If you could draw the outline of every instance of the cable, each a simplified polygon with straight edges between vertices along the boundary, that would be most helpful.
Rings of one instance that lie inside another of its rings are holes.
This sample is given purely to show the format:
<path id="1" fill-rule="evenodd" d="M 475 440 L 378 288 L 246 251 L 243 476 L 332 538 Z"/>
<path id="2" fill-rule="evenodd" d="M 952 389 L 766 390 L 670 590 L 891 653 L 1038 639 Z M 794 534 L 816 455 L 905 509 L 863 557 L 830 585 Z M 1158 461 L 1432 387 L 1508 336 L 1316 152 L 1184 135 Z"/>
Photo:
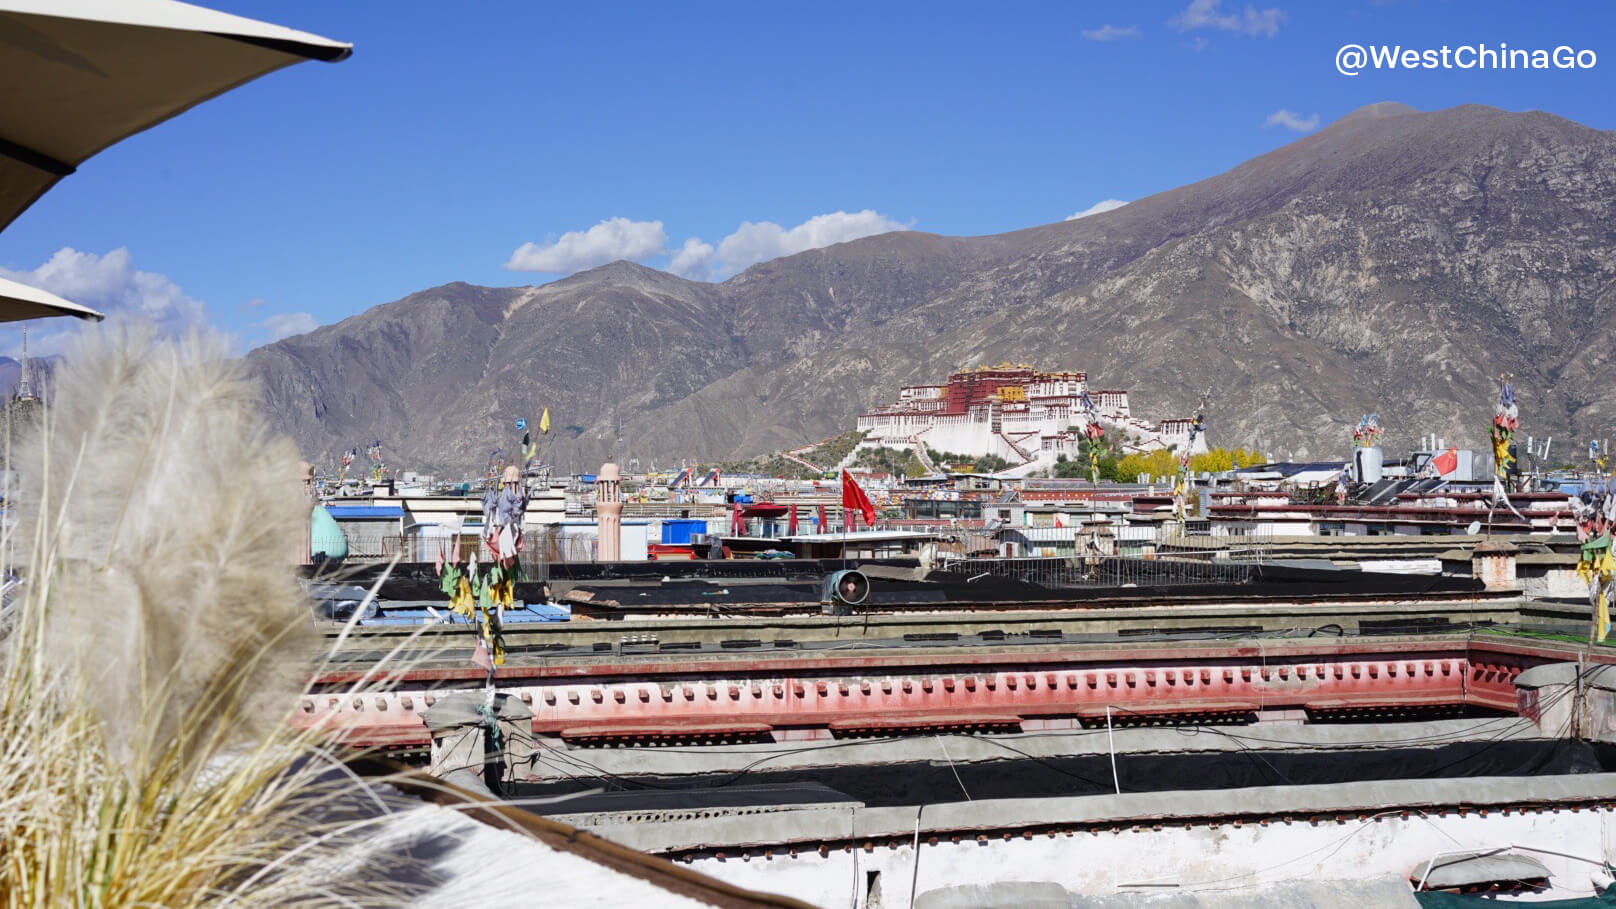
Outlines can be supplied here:
<path id="1" fill-rule="evenodd" d="M 935 736 L 957 784 L 965 795 L 968 801 L 973 801 L 972 797 L 962 781 L 951 757 L 948 753 L 946 746 L 940 734 Z"/>
<path id="2" fill-rule="evenodd" d="M 1463 743 L 1467 734 L 1498 724 L 1505 724 L 1486 740 L 1493 744 L 1504 741 L 1520 717 L 1493 717 L 1454 732 L 1380 740 L 1343 747 L 1327 742 L 1244 735 L 1228 728 L 1199 724 L 1174 728 L 1181 735 L 1213 734 L 1228 739 L 1253 760 L 1265 764 L 1278 778 L 1295 785 L 1248 744 L 1277 744 L 1312 750 L 1348 750 Z M 877 739 L 844 740 L 783 750 L 759 749 L 729 753 L 763 753 L 761 757 L 738 768 L 717 782 L 695 782 L 688 784 L 665 784 L 650 777 L 625 776 L 590 762 L 577 751 L 544 751 L 546 755 L 564 760 L 588 774 L 587 779 L 612 779 L 625 788 L 675 791 L 700 788 L 720 788 L 735 784 L 761 766 L 781 758 L 835 749 L 893 743 L 913 739 L 905 736 L 891 736 Z M 1016 754 L 1063 775 L 1102 789 L 1099 780 L 1058 767 L 1047 758 L 1017 748 L 1001 738 L 981 733 L 952 733 Z M 1022 738 L 1077 737 L 1100 734 L 1103 730 L 1063 730 L 1020 734 Z M 669 748 L 660 750 L 687 753 L 703 753 L 702 748 Z M 1122 713 L 1147 718 L 1151 716 L 1123 707 L 1113 707 Z M 1568 694 L 1562 692 L 1542 705 L 1546 710 Z"/>
<path id="3" fill-rule="evenodd" d="M 828 743 L 783 750 L 768 749 L 761 757 L 744 765 L 717 782 L 695 780 L 688 784 L 666 784 L 649 777 L 630 777 L 603 768 L 572 751 L 544 750 L 541 754 L 583 770 L 588 776 L 575 775 L 562 766 L 555 767 L 572 781 L 612 780 L 624 789 L 673 791 L 722 788 L 735 784 L 761 766 L 781 758 L 833 749 L 899 742 L 911 737 L 890 736 L 877 739 L 841 740 Z M 1483 748 L 1436 768 L 1437 772 L 1474 758 L 1505 741 L 1521 717 L 1492 717 L 1467 728 L 1448 733 L 1381 740 L 1356 746 L 1360 748 L 1398 746 L 1416 747 L 1431 744 L 1461 744 L 1466 734 L 1497 724 L 1505 724 L 1485 739 Z M 1180 735 L 1216 734 L 1230 740 L 1251 760 L 1261 763 L 1286 784 L 1296 785 L 1257 751 L 1245 743 L 1279 744 L 1314 750 L 1330 749 L 1332 743 L 1313 741 L 1308 742 L 1264 736 L 1243 736 L 1226 728 L 1197 724 L 1175 727 Z M 1064 776 L 1080 780 L 1094 787 L 1103 788 L 1098 781 L 1055 765 L 1049 759 L 1018 749 L 999 738 L 980 733 L 954 733 L 1019 755 Z M 1100 730 L 1065 730 L 1021 734 L 1026 737 L 1098 735 Z M 1574 686 L 1569 687 L 1539 704 L 1540 711 L 1550 709 L 1572 693 Z M 1113 705 L 1113 709 L 1135 716 L 1150 718 L 1149 714 Z M 950 767 L 962 791 L 971 798 L 949 756 Z M 703 752 L 701 748 L 671 748 L 663 750 L 685 752 Z M 1592 665 L 1578 671 L 1579 677 L 1595 671 L 1599 666 Z M 744 750 L 733 753 L 755 753 Z"/>

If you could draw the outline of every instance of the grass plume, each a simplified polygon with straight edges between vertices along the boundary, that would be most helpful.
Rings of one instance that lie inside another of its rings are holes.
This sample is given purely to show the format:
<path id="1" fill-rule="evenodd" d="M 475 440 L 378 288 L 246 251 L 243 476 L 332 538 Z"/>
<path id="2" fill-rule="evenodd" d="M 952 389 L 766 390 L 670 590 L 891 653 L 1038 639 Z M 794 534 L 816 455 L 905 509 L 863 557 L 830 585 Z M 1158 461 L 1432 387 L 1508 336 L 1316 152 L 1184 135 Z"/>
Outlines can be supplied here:
<path id="1" fill-rule="evenodd" d="M 342 767 L 318 730 L 299 730 L 288 722 L 317 649 L 306 602 L 291 573 L 307 513 L 294 446 L 267 433 L 257 413 L 253 388 L 221 344 L 196 336 L 182 342 L 160 341 L 149 326 L 125 323 L 86 332 L 68 358 L 41 424 L 14 447 L 3 551 L 26 581 L 0 636 L 0 906 L 147 907 L 357 905 L 392 902 L 387 889 L 350 871 L 376 840 L 363 813 L 350 809 L 365 790 Z"/>

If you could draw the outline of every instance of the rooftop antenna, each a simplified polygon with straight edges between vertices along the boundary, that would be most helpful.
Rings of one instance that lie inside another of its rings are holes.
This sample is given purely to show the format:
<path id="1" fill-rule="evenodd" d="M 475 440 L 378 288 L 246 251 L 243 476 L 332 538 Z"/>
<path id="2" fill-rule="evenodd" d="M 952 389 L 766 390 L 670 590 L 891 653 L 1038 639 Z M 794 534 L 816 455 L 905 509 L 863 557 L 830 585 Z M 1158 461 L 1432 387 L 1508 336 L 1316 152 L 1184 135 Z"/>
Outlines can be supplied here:
<path id="1" fill-rule="evenodd" d="M 615 440 L 610 450 L 610 456 L 620 465 L 628 467 L 626 442 L 623 437 L 621 415 L 615 401 L 612 407 L 612 427 Z"/>
<path id="2" fill-rule="evenodd" d="M 21 360 L 19 366 L 19 379 L 14 396 L 16 399 L 25 401 L 34 400 L 35 396 L 29 370 L 27 348 L 27 330 L 25 326 L 22 330 L 22 345 Z"/>

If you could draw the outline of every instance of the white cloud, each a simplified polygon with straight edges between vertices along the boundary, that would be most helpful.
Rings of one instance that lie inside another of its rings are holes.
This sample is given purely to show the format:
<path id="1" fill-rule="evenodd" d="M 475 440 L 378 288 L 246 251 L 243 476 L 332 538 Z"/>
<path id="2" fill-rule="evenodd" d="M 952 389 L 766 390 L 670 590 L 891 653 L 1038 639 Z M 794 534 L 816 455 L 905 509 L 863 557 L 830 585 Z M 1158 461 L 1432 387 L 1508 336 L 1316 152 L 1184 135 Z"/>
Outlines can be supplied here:
<path id="1" fill-rule="evenodd" d="M 905 230 L 907 226 L 867 208 L 857 212 L 839 211 L 817 215 L 789 229 L 773 222 L 745 222 L 715 245 L 698 237 L 688 237 L 680 247 L 669 249 L 662 221 L 633 222 L 621 217 L 603 221 L 586 231 L 567 233 L 545 246 L 525 242 L 504 265 L 505 269 L 565 274 L 621 259 L 642 260 L 668 255 L 667 271 L 694 280 L 710 281 L 733 274 L 759 262 L 890 231 Z"/>
<path id="2" fill-rule="evenodd" d="M 792 228 L 785 228 L 773 222 L 743 222 L 737 230 L 720 241 L 716 251 L 725 271 L 733 273 L 759 262 L 877 234 L 906 229 L 903 225 L 869 209 L 852 213 L 841 211 L 815 216 Z"/>
<path id="3" fill-rule="evenodd" d="M 1221 0 L 1193 0 L 1182 12 L 1169 21 L 1169 25 L 1181 31 L 1209 28 L 1227 31 L 1248 36 L 1275 37 L 1287 14 L 1277 8 L 1270 8 L 1259 11 L 1249 3 L 1241 11 L 1225 13 L 1220 9 Z"/>
<path id="4" fill-rule="evenodd" d="M 1280 109 L 1269 115 L 1265 122 L 1265 127 L 1280 126 L 1299 132 L 1309 132 L 1317 128 L 1320 122 L 1320 115 L 1315 113 L 1305 118 L 1298 114 L 1287 109 Z"/>
<path id="5" fill-rule="evenodd" d="M 1124 27 L 1107 24 L 1095 29 L 1082 30 L 1081 34 L 1084 38 L 1095 41 L 1110 41 L 1128 38 L 1136 38 L 1141 36 L 1141 30 L 1136 26 L 1128 26 Z"/>
<path id="6" fill-rule="evenodd" d="M 1127 200 L 1107 199 L 1096 203 L 1088 208 L 1067 216 L 1064 220 L 1068 221 L 1075 220 L 1117 209 L 1127 204 Z"/>
<path id="7" fill-rule="evenodd" d="M 632 221 L 621 216 L 602 221 L 585 231 L 569 231 L 553 242 L 543 245 L 527 242 L 516 249 L 504 265 L 508 270 L 565 274 L 602 265 L 621 259 L 638 260 L 666 253 L 667 238 L 662 221 Z"/>
<path id="8" fill-rule="evenodd" d="M 691 237 L 686 240 L 682 248 L 675 252 L 668 268 L 672 273 L 695 280 L 711 280 L 713 260 L 716 251 L 712 245 L 696 237 Z"/>
<path id="9" fill-rule="evenodd" d="M 272 343 L 293 336 L 307 333 L 319 327 L 319 322 L 312 314 L 305 312 L 289 312 L 276 314 L 254 323 L 254 327 L 261 329 L 268 334 L 267 343 Z"/>
<path id="10" fill-rule="evenodd" d="M 101 311 L 109 316 L 121 313 L 133 313 L 152 320 L 165 335 L 176 335 L 206 325 L 206 308 L 202 302 L 186 295 L 181 287 L 162 274 L 135 270 L 129 249 L 121 247 L 101 255 L 64 247 L 36 269 L 18 271 L 0 267 L 0 276 L 49 291 L 69 300 Z M 46 349 L 45 338 L 62 339 L 76 324 L 68 320 L 57 319 L 44 322 L 41 351 Z"/>

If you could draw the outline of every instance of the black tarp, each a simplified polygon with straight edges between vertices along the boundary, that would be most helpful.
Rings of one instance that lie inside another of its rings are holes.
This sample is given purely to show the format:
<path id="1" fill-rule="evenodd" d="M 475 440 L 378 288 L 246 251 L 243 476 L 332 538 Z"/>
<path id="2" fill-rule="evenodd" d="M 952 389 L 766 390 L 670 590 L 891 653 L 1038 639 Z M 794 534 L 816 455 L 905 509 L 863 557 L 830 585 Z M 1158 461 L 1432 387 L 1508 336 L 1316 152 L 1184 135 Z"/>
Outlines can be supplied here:
<path id="1" fill-rule="evenodd" d="M 1616 745 L 1570 740 L 1503 740 L 1453 743 L 1439 746 L 1340 750 L 1280 750 L 1248 748 L 1234 751 L 1117 754 L 1117 772 L 1123 792 L 1204 790 L 1385 780 L 1554 775 L 1603 772 L 1616 769 Z M 567 770 L 579 779 L 524 788 L 523 795 L 553 795 L 595 787 L 646 792 L 748 785 L 821 785 L 872 807 L 903 806 L 974 799 L 1039 798 L 1105 794 L 1114 792 L 1109 754 L 1033 758 L 1016 754 L 1014 740 L 998 740 L 1006 749 L 1006 759 L 965 763 L 942 761 L 848 765 L 785 771 L 768 769 L 766 763 L 744 773 L 662 778 L 590 775 L 587 768 L 589 750 L 568 751 Z M 1224 731 L 1201 726 L 1194 734 L 1206 736 L 1238 734 L 1238 726 Z"/>

